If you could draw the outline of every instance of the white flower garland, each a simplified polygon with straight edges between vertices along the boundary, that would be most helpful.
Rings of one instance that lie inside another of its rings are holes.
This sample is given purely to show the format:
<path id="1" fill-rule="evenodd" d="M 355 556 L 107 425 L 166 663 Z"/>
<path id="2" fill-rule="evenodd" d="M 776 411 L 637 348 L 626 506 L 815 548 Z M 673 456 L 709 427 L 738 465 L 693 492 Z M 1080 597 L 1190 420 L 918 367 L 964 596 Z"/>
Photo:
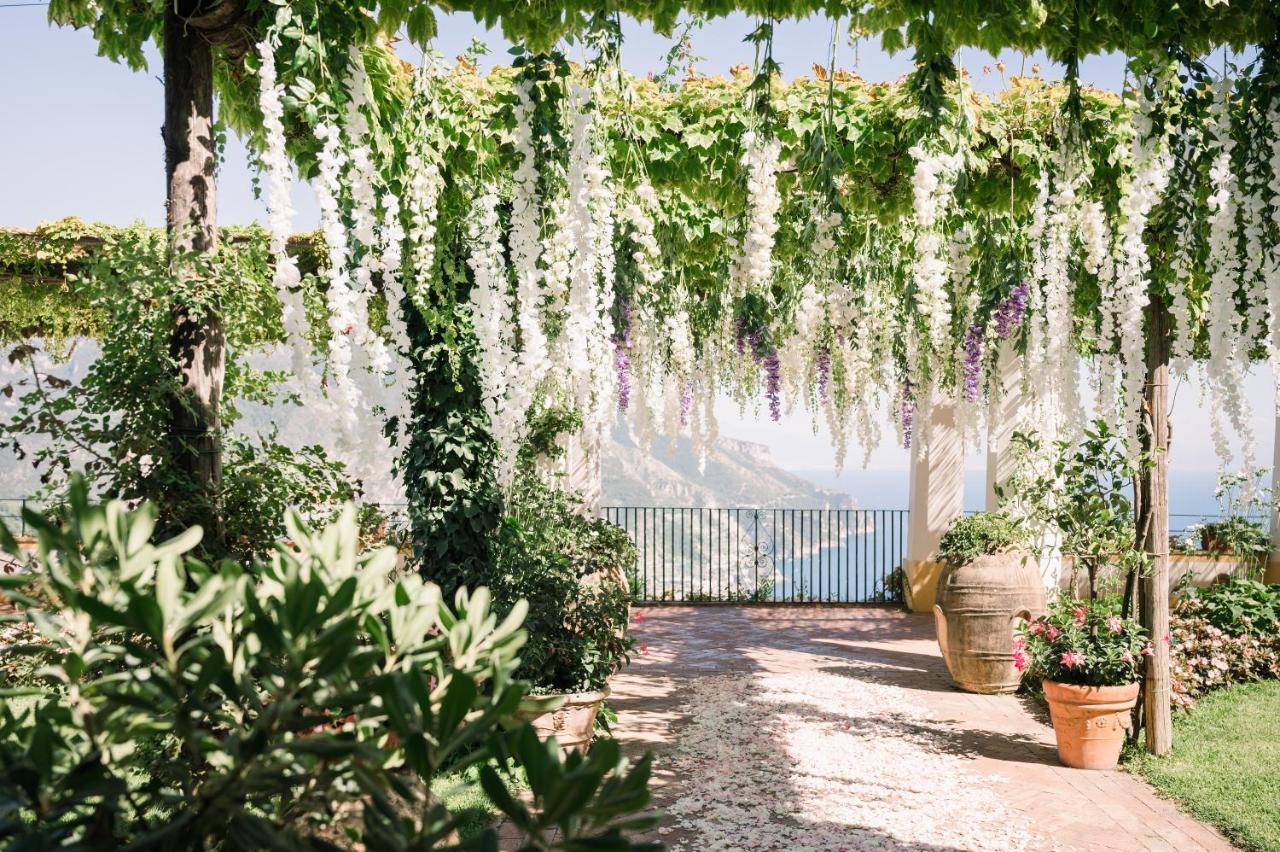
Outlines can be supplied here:
<path id="1" fill-rule="evenodd" d="M 515 464 L 527 417 L 527 403 L 518 397 L 529 392 L 520 383 L 521 368 L 516 358 L 510 323 L 514 310 L 503 254 L 497 195 L 490 189 L 474 201 L 467 232 L 470 252 L 467 262 L 474 276 L 468 310 L 477 339 L 478 359 L 477 366 L 482 388 L 482 402 L 489 421 L 491 436 L 496 444 L 495 475 L 500 488 L 508 488 L 513 478 Z"/>
<path id="2" fill-rule="evenodd" d="M 951 318 L 951 304 L 947 286 L 950 272 L 944 249 L 943 223 L 950 210 L 955 185 L 963 160 L 959 153 L 947 153 L 918 143 L 909 150 L 915 164 L 912 180 L 913 213 L 916 230 L 914 239 L 915 255 L 912 267 L 912 277 L 916 286 L 915 305 L 924 323 L 924 356 L 942 343 L 947 333 Z"/>
<path id="3" fill-rule="evenodd" d="M 1232 136 L 1230 103 L 1233 87 L 1231 79 L 1223 79 L 1214 85 L 1212 147 L 1214 152 L 1209 178 L 1209 255 L 1205 266 L 1210 280 L 1206 318 L 1209 356 L 1205 369 L 1212 409 L 1211 432 L 1222 469 L 1230 469 L 1233 458 L 1224 427 L 1223 417 L 1230 423 L 1242 440 L 1245 466 L 1252 465 L 1253 439 L 1246 402 L 1241 391 L 1245 370 L 1243 359 L 1247 358 L 1247 344 L 1242 348 L 1235 296 L 1241 270 L 1236 241 L 1239 183 L 1231 161 L 1236 142 Z"/>
<path id="4" fill-rule="evenodd" d="M 634 401 L 628 421 L 637 445 L 645 449 L 651 446 L 662 400 L 662 378 L 665 367 L 663 356 L 664 344 L 655 303 L 662 281 L 660 249 L 651 212 L 659 207 L 657 196 L 649 182 L 642 178 L 633 190 L 633 198 L 619 209 L 619 219 L 624 233 L 632 245 L 631 257 L 637 273 L 632 285 L 632 299 L 633 321 L 629 329 L 629 355 L 631 363 Z"/>
<path id="5" fill-rule="evenodd" d="M 294 210 L 291 198 L 292 173 L 285 146 L 283 88 L 278 82 L 273 45 L 264 41 L 257 46 L 259 61 L 259 100 L 263 118 L 265 148 L 262 157 L 267 179 L 266 201 L 268 212 L 269 248 L 273 261 L 273 283 L 282 308 L 282 322 L 287 346 L 291 353 L 291 367 L 305 398 L 314 395 L 313 351 L 307 336 L 309 329 L 303 295 L 299 288 L 301 277 L 295 260 L 287 253 L 287 244 L 291 233 Z"/>
<path id="6" fill-rule="evenodd" d="M 771 284 L 773 277 L 773 251 L 776 232 L 778 227 L 777 214 L 781 206 L 781 196 L 777 187 L 777 175 L 782 144 L 776 137 L 766 138 L 752 129 L 742 134 L 743 153 L 741 161 L 746 173 L 747 191 L 747 224 L 740 252 L 732 276 L 736 294 L 761 291 Z"/>
<path id="7" fill-rule="evenodd" d="M 409 182 L 406 204 L 409 220 L 408 234 L 413 287 L 410 294 L 419 311 L 425 311 L 429 305 L 428 293 L 435 273 L 436 235 L 437 231 L 438 199 L 444 187 L 444 179 L 437 162 L 437 153 L 430 149 L 424 133 L 418 133 L 409 143 L 406 158 Z M 434 75 L 434 64 L 426 65 L 414 78 L 416 100 L 425 108 L 433 102 L 431 97 Z"/>
<path id="8" fill-rule="evenodd" d="M 594 145 L 594 115 L 588 90 L 574 85 L 569 98 L 571 119 L 566 201 L 558 217 L 555 240 L 559 248 L 548 251 L 567 266 L 569 271 L 563 328 L 558 341 L 561 380 L 584 420 L 583 432 L 591 452 L 602 435 L 613 398 L 612 346 L 609 319 L 613 293 L 612 212 L 613 197 L 601 159 Z"/>
<path id="9" fill-rule="evenodd" d="M 1145 343 L 1143 320 L 1149 297 L 1151 264 L 1144 235 L 1151 210 L 1161 199 L 1168 185 L 1171 159 L 1166 139 L 1154 131 L 1151 116 L 1153 104 L 1140 94 L 1134 116 L 1131 148 L 1132 164 L 1131 177 L 1120 193 L 1120 218 L 1118 222 L 1113 310 L 1116 341 L 1121 355 L 1122 389 L 1120 397 L 1121 434 L 1125 440 L 1130 458 L 1137 458 L 1140 450 L 1139 429 L 1146 376 Z"/>
<path id="10" fill-rule="evenodd" d="M 1053 190 L 1049 197 L 1045 224 L 1043 250 L 1040 260 L 1039 281 L 1043 302 L 1038 324 L 1040 330 L 1039 341 L 1042 347 L 1039 351 L 1046 379 L 1038 385 L 1037 395 L 1054 421 L 1049 427 L 1059 436 L 1069 440 L 1081 418 L 1079 402 L 1073 332 L 1073 294 L 1070 270 L 1072 242 L 1083 208 L 1078 193 L 1084 182 L 1076 157 L 1064 147 L 1055 154 Z"/>
<path id="11" fill-rule="evenodd" d="M 357 297 L 352 288 L 348 268 L 348 251 L 347 232 L 340 210 L 341 177 L 346 165 L 341 132 L 336 125 L 322 119 L 314 131 L 321 146 L 317 154 L 318 175 L 313 183 L 320 214 L 320 223 L 328 253 L 328 266 L 326 270 L 328 307 L 330 398 L 334 403 L 335 426 L 340 448 L 346 453 L 358 445 L 359 412 L 365 409 L 366 403 L 352 377 L 352 336 L 359 318 L 355 306 Z"/>
<path id="12" fill-rule="evenodd" d="M 1196 230 L 1194 194 L 1190 175 L 1179 173 L 1178 208 L 1186 213 L 1176 229 L 1172 266 L 1173 280 L 1169 282 L 1171 297 L 1169 308 L 1173 324 L 1171 346 L 1171 371 L 1177 376 L 1189 378 L 1195 339 L 1189 289 L 1192 277 L 1192 256 Z M 1172 140 L 1177 152 L 1174 162 L 1190 173 L 1193 159 L 1198 153 L 1197 135 L 1190 124 L 1184 123 L 1176 137 Z"/>
<path id="13" fill-rule="evenodd" d="M 542 202 L 538 187 L 539 179 L 538 165 L 532 126 L 534 107 L 531 97 L 531 84 L 521 80 L 513 89 L 516 96 L 514 146 L 520 161 L 513 176 L 511 196 L 512 207 L 508 243 L 515 279 L 521 349 L 519 382 L 531 392 L 551 368 L 542 315 L 545 300 L 543 271 L 540 267 L 542 256 Z"/>

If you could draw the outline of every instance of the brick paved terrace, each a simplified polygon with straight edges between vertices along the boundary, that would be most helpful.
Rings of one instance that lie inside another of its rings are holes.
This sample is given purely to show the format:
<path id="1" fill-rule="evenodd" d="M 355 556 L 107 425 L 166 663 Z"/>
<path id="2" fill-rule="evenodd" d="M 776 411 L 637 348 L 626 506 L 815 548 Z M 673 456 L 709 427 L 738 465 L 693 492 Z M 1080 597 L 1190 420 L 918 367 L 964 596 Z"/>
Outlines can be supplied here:
<path id="1" fill-rule="evenodd" d="M 885 607 L 671 607 L 643 608 L 636 633 L 643 652 L 614 681 L 613 704 L 620 715 L 616 734 L 635 755 L 650 747 L 656 752 L 655 799 L 667 816 L 654 838 L 684 849 L 1046 849 L 1231 849 L 1222 836 L 1163 801 L 1140 779 L 1122 772 L 1090 772 L 1063 768 L 1056 760 L 1052 729 L 1037 705 L 1020 696 L 977 696 L 953 688 L 936 646 L 931 618 Z"/>

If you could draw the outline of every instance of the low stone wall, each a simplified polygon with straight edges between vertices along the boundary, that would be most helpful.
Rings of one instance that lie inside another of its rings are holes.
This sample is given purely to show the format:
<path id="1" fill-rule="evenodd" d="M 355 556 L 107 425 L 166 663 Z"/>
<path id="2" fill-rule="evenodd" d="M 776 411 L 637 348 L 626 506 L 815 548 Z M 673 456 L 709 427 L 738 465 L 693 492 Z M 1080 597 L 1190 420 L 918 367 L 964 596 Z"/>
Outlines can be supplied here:
<path id="1" fill-rule="evenodd" d="M 1169 574 L 1169 588 L 1171 596 L 1185 583 L 1184 578 L 1190 575 L 1189 585 L 1193 587 L 1205 587 L 1233 577 L 1242 576 L 1244 572 L 1235 556 L 1227 555 L 1172 553 L 1170 557 Z M 913 612 L 930 612 L 935 604 L 937 585 L 943 564 L 936 562 L 904 561 L 906 603 Z M 1082 570 L 1073 573 L 1071 557 L 1063 558 L 1058 588 L 1077 597 L 1086 597 L 1088 589 L 1087 574 Z M 1123 581 L 1114 565 L 1099 570 L 1099 589 L 1117 586 Z M 1267 565 L 1263 579 L 1269 583 L 1280 583 L 1280 560 L 1273 560 Z"/>

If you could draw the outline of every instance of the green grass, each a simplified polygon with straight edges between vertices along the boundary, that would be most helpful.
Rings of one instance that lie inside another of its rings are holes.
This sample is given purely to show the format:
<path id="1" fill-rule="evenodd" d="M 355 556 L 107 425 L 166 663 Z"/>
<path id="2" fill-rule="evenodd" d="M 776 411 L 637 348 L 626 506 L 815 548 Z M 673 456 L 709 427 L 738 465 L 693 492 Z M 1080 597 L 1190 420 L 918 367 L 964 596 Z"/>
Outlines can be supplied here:
<path id="1" fill-rule="evenodd" d="M 1196 703 L 1189 713 L 1175 713 L 1173 752 L 1159 759 L 1145 754 L 1132 754 L 1130 766 L 1161 792 L 1195 816 L 1214 825 L 1243 849 L 1280 852 L 1280 680 L 1240 686 L 1208 695 Z"/>
<path id="2" fill-rule="evenodd" d="M 478 767 L 472 766 L 461 772 L 449 774 L 437 778 L 432 786 L 433 795 L 443 803 L 454 816 L 462 818 L 458 829 L 459 837 L 463 840 L 473 837 L 495 823 L 500 816 L 480 787 Z M 515 779 L 508 777 L 508 788 L 517 795 L 527 787 L 522 770 Z"/>

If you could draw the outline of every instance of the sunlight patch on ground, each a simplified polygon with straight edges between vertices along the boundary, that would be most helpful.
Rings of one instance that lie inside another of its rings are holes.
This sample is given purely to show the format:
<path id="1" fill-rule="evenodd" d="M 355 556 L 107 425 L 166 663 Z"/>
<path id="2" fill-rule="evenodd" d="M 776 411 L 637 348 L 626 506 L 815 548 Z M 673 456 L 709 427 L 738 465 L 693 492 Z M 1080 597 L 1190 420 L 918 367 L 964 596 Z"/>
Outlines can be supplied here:
<path id="1" fill-rule="evenodd" d="M 681 715 L 692 721 L 680 731 L 673 767 L 683 789 L 667 811 L 673 818 L 676 848 L 706 850 L 1023 849 L 1035 846 L 1028 828 L 1004 809 L 998 789 L 966 768 L 966 758 L 945 747 L 932 724 L 904 689 L 849 677 L 821 672 L 717 676 L 697 678 Z"/>

